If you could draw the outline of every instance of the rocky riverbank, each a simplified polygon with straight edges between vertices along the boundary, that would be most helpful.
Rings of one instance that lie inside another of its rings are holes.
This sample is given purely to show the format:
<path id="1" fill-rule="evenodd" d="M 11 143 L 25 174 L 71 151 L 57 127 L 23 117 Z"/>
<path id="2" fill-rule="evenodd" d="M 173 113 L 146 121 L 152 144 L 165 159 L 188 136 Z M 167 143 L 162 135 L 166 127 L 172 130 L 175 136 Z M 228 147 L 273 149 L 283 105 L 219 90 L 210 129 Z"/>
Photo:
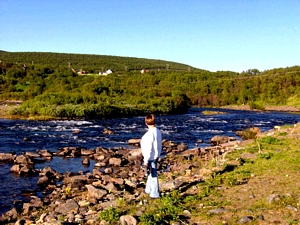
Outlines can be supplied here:
<path id="1" fill-rule="evenodd" d="M 144 194 L 145 182 L 145 172 L 141 166 L 142 162 L 141 149 L 131 150 L 122 148 L 106 149 L 99 147 L 92 149 L 86 149 L 78 147 L 66 147 L 54 152 L 46 150 L 39 150 L 35 153 L 27 152 L 21 155 L 0 153 L 0 162 L 13 163 L 10 171 L 20 176 L 39 176 L 37 185 L 42 188 L 46 197 L 42 199 L 32 193 L 31 200 L 23 203 L 15 202 L 16 206 L 2 215 L 0 220 L 2 223 L 21 224 L 60 224 L 64 222 L 84 224 L 107 224 L 99 220 L 99 212 L 117 206 L 121 198 L 129 204 L 140 205 L 140 209 L 133 216 L 124 211 L 120 221 L 131 221 L 123 224 L 136 224 L 151 200 Z M 190 190 L 193 186 L 211 176 L 215 171 L 201 167 L 212 159 L 217 159 L 220 165 L 222 161 L 222 155 L 234 150 L 240 143 L 233 138 L 222 136 L 216 136 L 211 139 L 212 147 L 190 149 L 183 143 L 179 143 L 163 140 L 164 157 L 159 162 L 160 188 L 164 196 L 175 190 Z M 54 157 L 82 157 L 82 164 L 89 164 L 92 159 L 96 162 L 92 173 L 85 174 L 84 172 L 59 174 L 54 168 L 47 167 L 41 170 L 36 170 L 34 166 L 36 162 L 51 160 Z M 128 141 L 129 144 L 139 146 L 140 139 L 133 139 Z M 220 170 L 219 166 L 213 170 Z"/>
<path id="2" fill-rule="evenodd" d="M 0 161 L 14 164 L 10 171 L 21 176 L 40 176 L 37 185 L 44 189 L 45 198 L 40 198 L 32 193 L 30 202 L 14 202 L 17 206 L 2 215 L 0 221 L 4 224 L 125 224 L 141 224 L 147 214 L 147 208 L 158 207 L 166 201 L 171 201 L 174 196 L 173 192 L 177 191 L 181 196 L 190 196 L 190 202 L 194 196 L 205 196 L 205 192 L 209 193 L 212 190 L 201 191 L 200 187 L 202 183 L 206 182 L 210 183 L 212 178 L 217 181 L 218 174 L 225 173 L 241 166 L 247 161 L 256 160 L 257 156 L 264 150 L 259 144 L 258 153 L 241 153 L 235 160 L 228 156 L 242 149 L 250 143 L 258 144 L 250 140 L 241 142 L 225 136 L 216 136 L 211 139 L 212 147 L 188 149 L 184 143 L 177 143 L 164 140 L 163 147 L 165 156 L 159 160 L 159 176 L 162 199 L 150 199 L 144 192 L 146 175 L 141 167 L 142 158 L 140 149 L 130 150 L 122 148 L 106 149 L 99 147 L 92 149 L 85 149 L 77 147 L 67 147 L 60 149 L 56 152 L 51 152 L 47 150 L 39 150 L 35 153 L 26 153 L 22 155 L 6 154 L 0 154 Z M 239 204 L 243 205 L 247 201 L 261 195 L 261 191 L 271 190 L 267 198 L 270 204 L 284 199 L 284 195 L 272 193 L 275 177 L 270 174 L 273 181 L 269 184 L 268 175 L 260 178 L 251 173 L 251 177 L 237 181 L 231 180 L 239 185 L 235 191 L 235 186 L 226 189 L 224 185 L 219 186 L 226 195 L 228 200 L 232 196 L 231 205 Z M 61 174 L 49 167 L 37 171 L 34 167 L 36 161 L 45 160 L 50 160 L 54 157 L 82 157 L 82 164 L 89 164 L 92 159 L 97 163 L 91 173 L 82 172 Z M 211 207 L 209 202 L 196 202 L 198 210 L 202 211 L 206 210 L 208 217 L 216 216 L 222 224 L 235 224 L 228 222 L 237 216 L 237 210 L 234 214 L 226 205 Z M 207 218 L 200 221 L 189 209 L 181 208 L 178 217 L 174 216 L 166 220 L 175 224 L 215 224 L 216 220 Z M 239 223 L 264 224 L 271 224 L 275 221 L 279 221 L 282 210 L 278 212 L 272 211 L 273 217 L 266 213 L 256 218 L 252 216 L 250 211 L 238 219 Z M 280 133 L 289 138 L 300 138 L 300 123 L 292 127 L 277 127 L 263 134 L 256 129 L 256 138 L 270 137 Z M 284 209 L 289 212 L 291 216 L 297 215 L 298 207 L 291 205 Z M 128 142 L 133 145 L 139 145 L 139 139 L 133 139 Z M 247 198 L 243 190 L 252 190 Z M 170 208 L 166 208 L 170 214 L 176 213 Z M 234 203 L 241 198 L 244 203 Z M 294 195 L 293 191 L 291 191 L 285 195 Z M 259 188 L 260 182 L 263 187 Z M 290 173 L 290 178 L 294 175 Z"/>

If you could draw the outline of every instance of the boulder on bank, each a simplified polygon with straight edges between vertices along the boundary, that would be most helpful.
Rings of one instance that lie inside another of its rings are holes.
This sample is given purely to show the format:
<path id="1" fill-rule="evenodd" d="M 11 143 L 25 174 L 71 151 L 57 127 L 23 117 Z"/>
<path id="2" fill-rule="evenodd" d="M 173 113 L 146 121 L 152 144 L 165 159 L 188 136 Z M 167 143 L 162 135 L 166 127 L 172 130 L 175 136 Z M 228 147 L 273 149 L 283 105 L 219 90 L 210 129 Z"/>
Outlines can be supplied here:
<path id="1" fill-rule="evenodd" d="M 236 139 L 237 138 L 224 136 L 219 135 L 215 135 L 217 136 L 212 137 L 210 141 L 213 145 L 218 145 L 226 143 L 231 141 L 235 141 Z"/>
<path id="2" fill-rule="evenodd" d="M 19 215 L 17 210 L 16 208 L 12 208 L 12 209 L 3 214 L 0 218 L 0 220 L 1 224 L 5 224 L 9 222 L 16 221 Z"/>
<path id="3" fill-rule="evenodd" d="M 92 185 L 85 185 L 86 189 L 87 188 L 89 196 L 93 198 L 100 199 L 106 195 L 107 193 L 107 191 L 103 189 L 99 189 L 95 187 Z"/>

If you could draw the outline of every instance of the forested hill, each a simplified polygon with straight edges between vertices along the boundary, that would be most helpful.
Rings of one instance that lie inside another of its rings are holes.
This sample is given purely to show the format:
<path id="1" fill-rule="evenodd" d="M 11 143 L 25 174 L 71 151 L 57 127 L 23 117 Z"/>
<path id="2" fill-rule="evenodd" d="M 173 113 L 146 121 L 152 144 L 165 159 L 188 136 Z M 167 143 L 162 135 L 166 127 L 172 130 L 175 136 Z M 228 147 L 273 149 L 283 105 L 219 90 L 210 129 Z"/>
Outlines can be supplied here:
<path id="1" fill-rule="evenodd" d="M 222 71 L 212 72 L 191 67 L 187 65 L 167 61 L 126 57 L 91 55 L 80 54 L 17 52 L 15 53 L 0 51 L 0 103 L 9 100 L 16 100 L 23 101 L 21 107 L 12 112 L 13 115 L 34 116 L 42 116 L 54 118 L 95 118 L 140 115 L 148 113 L 164 114 L 177 113 L 184 113 L 190 106 L 211 107 L 216 107 L 232 105 L 248 105 L 252 108 L 263 109 L 268 106 L 295 106 L 300 107 L 300 66 L 296 66 L 284 68 L 276 68 L 264 71 L 260 71 L 256 69 L 249 69 L 239 73 L 228 71 Z M 100 73 L 111 69 L 111 73 Z M 146 71 L 141 73 L 142 68 Z"/>
<path id="2" fill-rule="evenodd" d="M 18 63 L 30 65 L 33 64 L 40 65 L 44 65 L 55 68 L 60 67 L 65 67 L 67 66 L 77 70 L 81 69 L 90 73 L 98 73 L 109 69 L 115 71 L 133 71 L 137 70 L 139 71 L 143 69 L 148 70 L 160 70 L 183 71 L 195 71 L 199 70 L 199 69 L 183 64 L 169 61 L 153 59 L 139 58 L 130 57 L 112 56 L 104 55 L 82 54 L 55 53 L 47 52 L 8 52 L 0 50 L 0 61 L 1 61 L 7 64 L 13 64 Z"/>

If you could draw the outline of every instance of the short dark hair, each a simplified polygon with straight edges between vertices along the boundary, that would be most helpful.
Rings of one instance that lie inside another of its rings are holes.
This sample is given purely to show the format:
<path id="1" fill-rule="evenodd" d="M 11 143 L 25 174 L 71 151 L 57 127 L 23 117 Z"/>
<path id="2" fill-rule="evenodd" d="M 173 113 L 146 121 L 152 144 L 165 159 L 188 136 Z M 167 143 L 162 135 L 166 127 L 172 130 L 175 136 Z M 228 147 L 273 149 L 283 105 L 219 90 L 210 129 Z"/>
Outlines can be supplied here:
<path id="1" fill-rule="evenodd" d="M 146 125 L 155 125 L 155 118 L 153 114 L 149 114 L 145 117 L 145 121 Z"/>

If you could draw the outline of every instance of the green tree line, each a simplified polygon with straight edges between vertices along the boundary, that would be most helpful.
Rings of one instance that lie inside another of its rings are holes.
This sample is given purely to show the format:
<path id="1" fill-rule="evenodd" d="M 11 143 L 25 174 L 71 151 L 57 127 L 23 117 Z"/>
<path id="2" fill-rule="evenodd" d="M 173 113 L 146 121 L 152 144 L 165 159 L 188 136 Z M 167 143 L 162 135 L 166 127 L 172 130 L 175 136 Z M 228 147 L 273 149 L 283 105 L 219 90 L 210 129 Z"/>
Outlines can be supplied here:
<path id="1" fill-rule="evenodd" d="M 150 113 L 164 114 L 183 113 L 191 106 L 210 107 L 217 107 L 235 104 L 247 104 L 254 108 L 263 108 L 267 105 L 286 105 L 290 99 L 299 99 L 300 87 L 300 67 L 298 66 L 260 71 L 252 69 L 239 73 L 228 71 L 211 72 L 190 67 L 186 65 L 157 60 L 115 57 L 99 57 L 106 60 L 107 65 L 102 62 L 103 67 L 114 64 L 117 60 L 121 65 L 119 70 L 112 67 L 113 73 L 105 76 L 95 74 L 87 75 L 81 75 L 72 71 L 68 63 L 71 56 L 78 60 L 76 65 L 85 64 L 87 69 L 99 67 L 96 55 L 83 55 L 56 53 L 16 53 L 0 52 L 0 100 L 6 100 L 11 99 L 24 101 L 22 105 L 11 114 L 26 116 L 40 115 L 44 116 L 66 118 L 95 118 L 129 116 Z M 141 68 L 147 68 L 148 72 L 143 74 L 139 73 Z M 168 68 L 158 69 L 168 63 Z"/>

